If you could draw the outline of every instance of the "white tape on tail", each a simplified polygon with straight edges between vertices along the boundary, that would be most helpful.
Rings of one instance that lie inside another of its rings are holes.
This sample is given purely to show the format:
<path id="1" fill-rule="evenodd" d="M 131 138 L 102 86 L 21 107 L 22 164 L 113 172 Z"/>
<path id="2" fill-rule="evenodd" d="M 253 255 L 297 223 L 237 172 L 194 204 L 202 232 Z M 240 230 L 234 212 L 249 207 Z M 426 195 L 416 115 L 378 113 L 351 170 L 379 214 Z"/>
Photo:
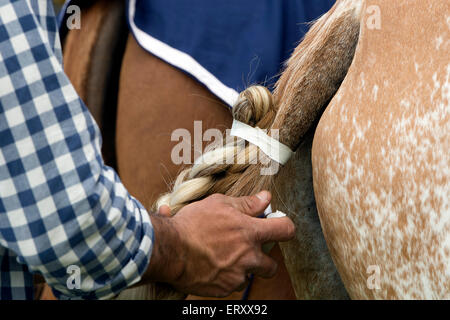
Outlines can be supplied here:
<path id="1" fill-rule="evenodd" d="M 230 134 L 231 136 L 235 136 L 243 139 L 255 145 L 270 158 L 275 161 L 283 165 L 288 161 L 293 154 L 293 151 L 287 146 L 281 143 L 277 140 L 270 136 L 265 132 L 261 129 L 257 127 L 255 128 L 248 125 L 237 120 L 234 120 Z"/>

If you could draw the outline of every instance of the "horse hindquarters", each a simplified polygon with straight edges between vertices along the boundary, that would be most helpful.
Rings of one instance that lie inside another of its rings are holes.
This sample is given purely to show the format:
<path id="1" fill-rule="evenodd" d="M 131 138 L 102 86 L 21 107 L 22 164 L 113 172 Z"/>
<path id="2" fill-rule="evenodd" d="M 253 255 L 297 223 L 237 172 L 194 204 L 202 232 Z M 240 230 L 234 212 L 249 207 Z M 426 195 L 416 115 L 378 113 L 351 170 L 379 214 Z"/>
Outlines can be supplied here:
<path id="1" fill-rule="evenodd" d="M 367 1 L 360 40 L 353 63 L 339 91 L 323 114 L 315 135 L 312 154 L 314 187 L 318 210 L 327 244 L 347 290 L 352 298 L 450 298 L 450 216 L 449 207 L 450 189 L 449 182 L 450 136 L 449 79 L 450 75 L 449 54 L 449 20 L 450 4 L 445 1 L 420 1 L 396 2 L 388 0 Z M 370 24 L 374 12 L 380 12 L 380 28 Z"/>

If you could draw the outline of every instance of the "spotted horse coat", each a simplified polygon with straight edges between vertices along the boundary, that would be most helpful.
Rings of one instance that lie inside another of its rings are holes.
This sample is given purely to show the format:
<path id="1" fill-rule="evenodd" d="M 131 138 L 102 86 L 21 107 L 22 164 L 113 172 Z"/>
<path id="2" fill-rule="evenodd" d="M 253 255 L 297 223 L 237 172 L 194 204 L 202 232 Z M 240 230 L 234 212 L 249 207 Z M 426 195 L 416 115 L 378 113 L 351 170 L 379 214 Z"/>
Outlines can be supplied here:
<path id="1" fill-rule="evenodd" d="M 323 114 L 315 132 L 312 150 L 313 185 L 317 207 L 324 235 L 333 260 L 351 298 L 404 299 L 450 299 L 450 165 L 450 83 L 450 2 L 438 0 L 422 1 L 367 0 L 363 1 L 347 1 L 349 6 L 362 6 L 356 11 L 360 24 L 360 33 L 354 59 L 342 84 Z"/>

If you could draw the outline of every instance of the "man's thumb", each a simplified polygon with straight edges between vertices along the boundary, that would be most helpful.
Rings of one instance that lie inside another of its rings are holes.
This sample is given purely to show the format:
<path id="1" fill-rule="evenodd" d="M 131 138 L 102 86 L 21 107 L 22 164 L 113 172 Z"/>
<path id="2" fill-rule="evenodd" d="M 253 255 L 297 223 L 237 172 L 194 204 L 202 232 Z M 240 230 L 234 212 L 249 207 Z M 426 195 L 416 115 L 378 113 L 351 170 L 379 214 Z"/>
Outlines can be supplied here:
<path id="1" fill-rule="evenodd" d="M 231 201 L 232 206 L 243 213 L 251 216 L 256 217 L 262 214 L 269 204 L 270 204 L 271 196 L 270 192 L 266 191 L 262 191 L 257 194 L 252 196 L 248 196 L 236 198 L 233 198 Z"/>

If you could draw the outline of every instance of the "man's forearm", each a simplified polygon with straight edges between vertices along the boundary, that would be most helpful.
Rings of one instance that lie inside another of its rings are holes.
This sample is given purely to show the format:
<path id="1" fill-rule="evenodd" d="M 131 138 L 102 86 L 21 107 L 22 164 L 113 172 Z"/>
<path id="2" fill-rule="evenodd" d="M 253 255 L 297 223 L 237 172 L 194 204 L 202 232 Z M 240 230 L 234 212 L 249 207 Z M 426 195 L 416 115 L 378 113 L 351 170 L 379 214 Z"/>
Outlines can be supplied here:
<path id="1" fill-rule="evenodd" d="M 151 214 L 150 216 L 154 230 L 154 240 L 152 252 L 149 265 L 145 273 L 142 278 L 141 283 L 160 282 L 172 283 L 182 275 L 184 268 L 185 254 L 179 232 L 173 219 L 156 214 Z"/>

